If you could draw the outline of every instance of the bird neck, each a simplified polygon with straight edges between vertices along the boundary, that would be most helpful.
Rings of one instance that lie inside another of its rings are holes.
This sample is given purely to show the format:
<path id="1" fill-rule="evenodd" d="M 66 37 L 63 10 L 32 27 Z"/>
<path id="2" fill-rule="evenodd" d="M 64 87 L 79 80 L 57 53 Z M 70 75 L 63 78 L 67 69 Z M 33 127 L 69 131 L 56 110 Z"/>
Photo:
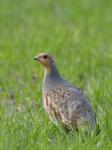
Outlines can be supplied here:
<path id="1" fill-rule="evenodd" d="M 62 77 L 61 77 L 57 68 L 55 64 L 52 64 L 54 65 L 50 67 L 52 68 L 45 70 L 43 85 L 44 91 L 48 91 L 48 90 L 53 88 L 56 87 L 57 87 L 61 84 L 65 82 Z"/>
<path id="2" fill-rule="evenodd" d="M 51 79 L 50 80 L 52 81 L 53 80 L 59 80 L 61 78 L 58 70 L 55 64 L 53 64 L 49 69 L 45 69 L 44 79 L 47 80 Z"/>

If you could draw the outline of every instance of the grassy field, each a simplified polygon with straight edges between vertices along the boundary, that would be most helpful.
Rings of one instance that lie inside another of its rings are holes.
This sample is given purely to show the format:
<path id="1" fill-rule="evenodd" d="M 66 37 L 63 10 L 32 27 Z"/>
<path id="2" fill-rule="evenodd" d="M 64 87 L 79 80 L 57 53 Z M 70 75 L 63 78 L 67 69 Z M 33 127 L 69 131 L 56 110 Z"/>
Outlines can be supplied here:
<path id="1" fill-rule="evenodd" d="M 112 149 L 112 0 L 76 0 L 31 0 L 1 0 L 0 3 L 0 150 L 47 150 L 53 149 L 54 150 L 75 150 L 73 149 L 82 150 L 108 150 Z M 32 60 L 33 57 L 39 53 L 44 51 L 52 54 L 55 58 L 59 69 L 62 75 L 73 84 L 83 89 L 88 96 L 94 109 L 96 116 L 96 129 L 87 137 L 83 132 L 77 133 L 65 134 L 50 122 L 44 111 L 42 103 L 42 90 L 43 70 L 41 66 Z"/>

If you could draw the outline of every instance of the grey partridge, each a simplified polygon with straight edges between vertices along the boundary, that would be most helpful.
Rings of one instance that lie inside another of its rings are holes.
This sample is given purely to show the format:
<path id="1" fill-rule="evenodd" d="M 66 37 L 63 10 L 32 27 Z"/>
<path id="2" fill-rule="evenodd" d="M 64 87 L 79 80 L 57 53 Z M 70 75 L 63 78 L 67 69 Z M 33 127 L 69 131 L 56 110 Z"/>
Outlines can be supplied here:
<path id="1" fill-rule="evenodd" d="M 57 68 L 54 60 L 49 54 L 45 53 L 41 53 L 41 54 L 33 58 L 38 61 L 44 66 L 45 70 L 43 84 L 43 102 L 45 111 L 52 122 L 59 125 L 59 124 L 69 129 L 79 129 L 83 127 L 87 127 L 93 128 L 94 126 L 94 113 L 92 108 L 86 96 L 81 90 L 70 84 L 61 77 Z"/>

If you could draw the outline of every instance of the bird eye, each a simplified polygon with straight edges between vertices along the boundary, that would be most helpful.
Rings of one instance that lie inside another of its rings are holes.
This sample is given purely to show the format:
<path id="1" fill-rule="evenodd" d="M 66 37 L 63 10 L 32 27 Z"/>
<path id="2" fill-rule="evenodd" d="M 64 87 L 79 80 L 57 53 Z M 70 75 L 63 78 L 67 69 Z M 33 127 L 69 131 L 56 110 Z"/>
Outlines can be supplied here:
<path id="1" fill-rule="evenodd" d="M 46 55 L 44 55 L 43 58 L 46 59 L 49 57 Z"/>

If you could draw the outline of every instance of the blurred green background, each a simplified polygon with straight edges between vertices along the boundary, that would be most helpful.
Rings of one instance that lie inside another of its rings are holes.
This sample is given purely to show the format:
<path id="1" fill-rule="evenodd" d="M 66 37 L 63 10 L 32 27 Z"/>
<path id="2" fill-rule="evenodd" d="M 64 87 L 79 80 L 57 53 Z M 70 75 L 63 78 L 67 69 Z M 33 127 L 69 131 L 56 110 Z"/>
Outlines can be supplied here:
<path id="1" fill-rule="evenodd" d="M 66 0 L 18 0 L 1 0 L 0 3 L 0 76 L 0 133 L 0 149 L 6 150 L 21 149 L 64 149 L 71 150 L 76 148 L 81 150 L 86 149 L 111 149 L 112 143 L 112 66 L 112 12 L 112 1 L 110 0 Z M 32 60 L 32 58 L 41 52 L 48 52 L 55 58 L 59 69 L 62 75 L 73 84 L 84 90 L 88 96 L 94 109 L 96 116 L 96 129 L 90 137 L 87 137 L 83 134 L 64 135 L 48 120 L 43 109 L 42 100 L 42 82 L 44 73 L 42 67 L 37 63 Z"/>

